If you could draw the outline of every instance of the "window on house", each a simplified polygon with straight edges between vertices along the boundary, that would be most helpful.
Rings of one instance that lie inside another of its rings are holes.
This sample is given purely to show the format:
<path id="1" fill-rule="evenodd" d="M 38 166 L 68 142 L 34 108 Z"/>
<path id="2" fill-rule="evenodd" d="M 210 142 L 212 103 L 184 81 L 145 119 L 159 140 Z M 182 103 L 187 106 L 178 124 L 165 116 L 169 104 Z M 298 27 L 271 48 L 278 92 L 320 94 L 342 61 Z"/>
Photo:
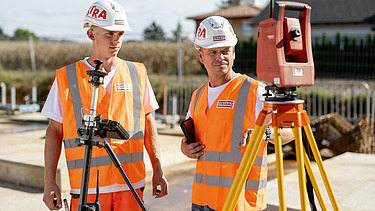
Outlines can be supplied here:
<path id="1" fill-rule="evenodd" d="M 242 24 L 242 35 L 246 37 L 250 37 L 252 32 L 252 28 L 250 24 L 250 21 L 243 21 Z"/>

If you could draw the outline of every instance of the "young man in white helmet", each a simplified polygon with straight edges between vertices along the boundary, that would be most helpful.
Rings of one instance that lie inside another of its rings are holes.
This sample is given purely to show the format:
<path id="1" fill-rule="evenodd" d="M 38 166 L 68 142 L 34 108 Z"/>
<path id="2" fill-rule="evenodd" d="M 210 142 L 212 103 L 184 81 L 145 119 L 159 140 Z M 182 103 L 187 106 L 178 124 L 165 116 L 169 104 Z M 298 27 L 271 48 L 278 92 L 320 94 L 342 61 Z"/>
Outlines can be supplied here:
<path id="1" fill-rule="evenodd" d="M 71 210 L 77 210 L 81 185 L 84 153 L 84 146 L 78 146 L 75 140 L 78 136 L 76 131 L 82 124 L 82 114 L 86 114 L 91 105 L 92 84 L 88 82 L 87 70 L 93 70 L 95 66 L 94 59 L 103 61 L 101 69 L 109 74 L 104 77 L 104 84 L 99 86 L 98 91 L 96 114 L 102 115 L 104 119 L 108 119 L 119 122 L 130 135 L 129 140 L 107 139 L 120 161 L 123 168 L 141 199 L 145 185 L 145 166 L 143 160 L 143 147 L 145 147 L 150 158 L 153 169 L 153 194 L 157 199 L 168 194 L 167 183 L 161 167 L 157 133 L 156 128 L 151 112 L 158 108 L 158 105 L 148 79 L 145 67 L 142 63 L 127 62 L 117 57 L 123 41 L 124 32 L 130 30 L 124 9 L 117 3 L 111 0 L 101 0 L 92 4 L 87 13 L 84 20 L 84 28 L 88 28 L 87 35 L 93 45 L 91 56 L 82 60 L 57 70 L 56 77 L 41 114 L 51 119 L 50 123 L 46 131 L 45 152 L 45 184 L 43 201 L 50 210 L 59 210 L 62 206 L 61 193 L 55 179 L 57 165 L 61 151 L 62 141 L 64 143 L 72 196 L 71 203 Z M 97 170 L 99 173 L 99 186 L 101 210 L 142 210 L 118 170 L 111 161 L 104 148 L 93 147 L 87 203 L 94 202 L 96 193 Z"/>
<path id="2" fill-rule="evenodd" d="M 181 144 L 181 151 L 188 157 L 197 159 L 192 195 L 192 211 L 222 210 L 248 141 L 255 126 L 256 119 L 263 106 L 263 99 L 262 95 L 265 91 L 265 85 L 247 76 L 234 72 L 232 68 L 235 57 L 235 47 L 237 39 L 233 29 L 227 19 L 219 16 L 211 16 L 202 21 L 197 31 L 194 44 L 198 52 L 200 61 L 206 68 L 209 78 L 209 82 L 199 88 L 193 93 L 187 118 L 192 117 L 195 131 L 196 143 L 186 144 L 187 139 L 183 138 Z M 247 180 L 236 207 L 236 210 L 261 210 L 266 208 L 267 156 L 267 141 L 263 141 L 259 150 L 255 161 Z M 283 130 L 283 143 L 293 140 L 292 132 Z M 272 139 L 269 129 L 266 140 Z"/>

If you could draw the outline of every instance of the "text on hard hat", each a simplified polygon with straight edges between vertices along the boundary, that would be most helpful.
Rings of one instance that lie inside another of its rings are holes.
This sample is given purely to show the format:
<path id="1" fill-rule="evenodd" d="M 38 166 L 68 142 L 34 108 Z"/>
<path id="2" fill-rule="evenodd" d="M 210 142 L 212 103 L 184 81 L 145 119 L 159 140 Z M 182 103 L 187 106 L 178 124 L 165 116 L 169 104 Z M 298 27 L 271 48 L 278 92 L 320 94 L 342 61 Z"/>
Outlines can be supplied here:
<path id="1" fill-rule="evenodd" d="M 206 38 L 206 28 L 199 28 L 197 33 L 197 37 L 200 38 Z"/>
<path id="2" fill-rule="evenodd" d="M 88 11 L 87 16 L 97 19 L 101 19 L 106 20 L 107 18 L 107 14 L 106 10 L 102 9 L 102 10 L 96 6 L 92 6 Z"/>

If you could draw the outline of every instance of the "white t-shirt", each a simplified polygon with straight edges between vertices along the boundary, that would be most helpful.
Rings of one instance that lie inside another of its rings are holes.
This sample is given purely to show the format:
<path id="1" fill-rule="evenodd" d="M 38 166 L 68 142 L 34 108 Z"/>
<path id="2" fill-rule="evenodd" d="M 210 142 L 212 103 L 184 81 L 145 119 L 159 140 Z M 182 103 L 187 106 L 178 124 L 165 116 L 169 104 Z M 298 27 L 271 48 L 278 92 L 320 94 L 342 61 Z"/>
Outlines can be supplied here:
<path id="1" fill-rule="evenodd" d="M 212 87 L 208 86 L 207 94 L 208 106 L 207 110 L 209 110 L 214 102 L 215 102 L 217 98 L 229 83 L 234 79 L 242 75 L 243 74 L 237 74 L 235 77 L 226 83 L 222 85 L 216 87 Z M 257 96 L 255 108 L 255 118 L 255 122 L 260 112 L 262 111 L 263 107 L 264 98 L 263 94 L 265 93 L 265 86 L 263 83 L 259 83 L 259 85 L 257 91 Z M 186 117 L 187 118 L 191 117 L 191 103 Z"/>
<path id="2" fill-rule="evenodd" d="M 57 85 L 56 78 L 55 79 L 52 86 L 48 96 L 41 112 L 42 115 L 61 123 L 63 122 L 63 110 L 62 105 L 59 94 Z M 159 108 L 159 106 L 157 102 L 153 91 L 148 78 L 147 77 L 147 81 L 145 89 L 144 102 L 143 100 L 145 112 L 146 114 L 151 112 Z M 104 82 L 103 86 L 105 87 L 108 94 L 111 95 L 111 89 L 113 80 L 112 80 L 115 73 L 117 69 L 117 65 L 113 70 L 108 73 L 104 78 Z M 81 60 L 89 69 L 94 70 L 94 67 L 89 64 L 86 59 Z"/>
<path id="3" fill-rule="evenodd" d="M 61 101 L 59 95 L 56 79 L 55 79 L 41 113 L 42 115 L 61 123 L 63 122 L 63 110 Z M 147 81 L 145 89 L 144 100 L 144 108 L 146 114 L 151 112 L 159 108 L 159 106 L 157 102 L 153 90 L 147 77 Z M 129 187 L 125 184 L 119 184 L 115 183 L 115 184 L 108 186 L 100 188 L 100 193 L 119 192 L 117 191 L 129 190 Z M 112 80 L 115 73 L 117 69 L 117 65 L 113 70 L 108 73 L 104 78 L 104 82 L 103 86 L 105 87 L 108 94 L 111 95 L 111 89 L 113 80 Z M 135 189 L 140 188 L 145 186 L 145 179 L 133 184 Z M 94 68 L 89 64 L 86 59 L 81 60 L 89 69 L 94 70 Z M 91 188 L 87 190 L 89 194 L 93 194 L 97 192 L 95 188 Z M 71 192 L 73 194 L 79 194 L 81 190 L 77 189 L 72 189 Z"/>

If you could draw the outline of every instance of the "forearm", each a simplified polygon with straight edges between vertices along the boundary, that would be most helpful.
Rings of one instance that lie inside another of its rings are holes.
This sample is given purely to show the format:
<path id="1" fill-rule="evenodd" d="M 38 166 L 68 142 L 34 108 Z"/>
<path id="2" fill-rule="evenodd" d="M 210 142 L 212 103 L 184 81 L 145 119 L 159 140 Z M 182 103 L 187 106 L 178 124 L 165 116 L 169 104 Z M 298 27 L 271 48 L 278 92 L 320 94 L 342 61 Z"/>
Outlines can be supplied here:
<path id="1" fill-rule="evenodd" d="M 60 123 L 55 122 L 51 122 L 54 121 L 52 119 L 50 124 L 47 129 L 46 132 L 45 147 L 44 151 L 45 173 L 45 183 L 55 183 L 56 173 L 58 163 L 61 152 L 62 146 L 61 147 L 62 141 L 62 124 L 60 128 Z"/>
<path id="2" fill-rule="evenodd" d="M 154 173 L 162 173 L 161 163 L 160 158 L 160 151 L 158 137 L 156 126 L 156 125 L 153 118 L 151 114 L 146 114 L 145 135 L 145 147 L 150 159 L 151 164 L 153 168 Z"/>

